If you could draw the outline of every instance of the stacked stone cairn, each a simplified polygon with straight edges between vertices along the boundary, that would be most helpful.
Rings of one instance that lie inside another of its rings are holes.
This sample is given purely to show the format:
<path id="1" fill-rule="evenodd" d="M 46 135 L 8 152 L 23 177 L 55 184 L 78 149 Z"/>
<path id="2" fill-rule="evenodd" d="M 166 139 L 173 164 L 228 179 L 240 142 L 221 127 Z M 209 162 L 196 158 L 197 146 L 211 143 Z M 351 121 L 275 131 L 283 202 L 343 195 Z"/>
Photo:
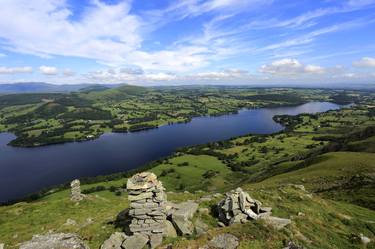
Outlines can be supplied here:
<path id="1" fill-rule="evenodd" d="M 80 181 L 77 179 L 76 179 L 72 181 L 70 185 L 71 187 L 71 200 L 74 202 L 78 202 L 84 199 L 84 195 L 81 192 L 80 185 Z"/>
<path id="2" fill-rule="evenodd" d="M 271 215 L 272 208 L 268 207 L 263 207 L 261 202 L 250 197 L 251 196 L 240 188 L 238 188 L 227 193 L 226 192 L 226 197 L 218 203 L 218 210 L 219 220 L 228 226 L 234 223 L 244 223 L 250 220 L 255 220 L 259 218 L 264 218 Z"/>
<path id="3" fill-rule="evenodd" d="M 129 229 L 133 236 L 126 239 L 123 245 L 126 248 L 127 243 L 132 243 L 132 240 L 142 241 L 146 243 L 141 248 L 148 243 L 151 248 L 155 248 L 162 243 L 163 235 L 165 231 L 166 219 L 166 196 L 161 182 L 157 180 L 157 178 L 155 174 L 147 172 L 143 172 L 135 175 L 127 181 L 128 198 L 130 202 L 130 206 L 129 215 L 132 219 Z"/>

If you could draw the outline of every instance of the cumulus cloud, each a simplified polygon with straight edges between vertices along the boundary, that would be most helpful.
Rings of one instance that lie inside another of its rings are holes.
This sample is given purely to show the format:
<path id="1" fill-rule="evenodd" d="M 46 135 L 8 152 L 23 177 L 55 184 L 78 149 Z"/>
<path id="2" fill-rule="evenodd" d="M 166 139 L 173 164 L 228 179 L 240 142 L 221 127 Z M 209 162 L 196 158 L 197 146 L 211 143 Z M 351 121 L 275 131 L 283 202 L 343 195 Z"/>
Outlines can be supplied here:
<path id="1" fill-rule="evenodd" d="M 49 75 L 56 75 L 58 73 L 58 69 L 56 67 L 46 66 L 41 66 L 40 65 L 39 70 L 42 74 Z"/>
<path id="2" fill-rule="evenodd" d="M 5 43 L 4 47 L 10 50 L 31 54 L 53 56 L 53 55 L 76 56 L 94 59 L 105 62 L 120 62 L 124 60 L 124 55 L 136 49 L 140 46 L 141 39 L 138 33 L 139 22 L 136 16 L 129 14 L 130 8 L 130 1 L 121 1 L 120 3 L 108 5 L 99 0 L 92 0 L 90 6 L 83 9 L 81 18 L 73 21 L 72 17 L 73 13 L 66 1 L 60 0 L 49 1 L 45 0 L 34 0 L 31 5 L 29 1 L 21 0 L 2 0 L 0 11 L 0 36 L 4 39 Z"/>
<path id="3" fill-rule="evenodd" d="M 32 73 L 33 71 L 32 67 L 26 66 L 24 67 L 0 67 L 0 74 L 10 74 L 27 73 Z"/>
<path id="4" fill-rule="evenodd" d="M 74 76 L 77 74 L 75 72 L 70 69 L 64 69 L 63 74 L 64 76 L 69 77 Z"/>
<path id="5" fill-rule="evenodd" d="M 355 61 L 353 62 L 353 66 L 358 67 L 364 67 L 375 68 L 375 58 L 369 57 L 364 57 L 360 59 L 361 60 Z"/>
<path id="6" fill-rule="evenodd" d="M 286 75 L 305 74 L 303 73 L 311 74 L 324 73 L 325 71 L 326 70 L 322 67 L 317 65 L 305 65 L 296 59 L 287 58 L 285 59 L 277 60 L 270 63 L 271 64 L 264 65 L 258 70 L 262 73 L 264 73 L 276 75 Z"/>

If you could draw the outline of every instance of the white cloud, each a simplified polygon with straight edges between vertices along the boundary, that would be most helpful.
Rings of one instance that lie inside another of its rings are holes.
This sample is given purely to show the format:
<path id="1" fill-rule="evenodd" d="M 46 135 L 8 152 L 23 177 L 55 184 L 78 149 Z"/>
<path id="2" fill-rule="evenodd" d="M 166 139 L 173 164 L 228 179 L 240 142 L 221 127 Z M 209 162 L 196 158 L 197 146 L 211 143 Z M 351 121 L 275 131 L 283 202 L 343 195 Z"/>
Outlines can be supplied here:
<path id="1" fill-rule="evenodd" d="M 0 35 L 4 40 L 3 47 L 14 51 L 32 54 L 52 56 L 55 55 L 76 56 L 94 59 L 105 62 L 123 62 L 126 54 L 140 47 L 141 39 L 137 31 L 139 26 L 139 22 L 136 16 L 129 14 L 130 6 L 130 1 L 123 1 L 115 5 L 107 5 L 98 0 L 93 0 L 90 6 L 83 10 L 82 17 L 78 20 L 71 20 L 72 14 L 66 1 L 62 0 L 34 0 L 31 5 L 28 0 L 2 0 L 0 11 Z"/>
<path id="2" fill-rule="evenodd" d="M 63 74 L 64 76 L 69 77 L 74 76 L 77 74 L 75 72 L 70 69 L 64 69 Z M 57 70 L 56 68 L 56 72 L 57 74 Z"/>
<path id="3" fill-rule="evenodd" d="M 6 57 L 6 55 L 2 53 L 0 53 L 0 59 L 2 57 Z"/>
<path id="4" fill-rule="evenodd" d="M 33 71 L 32 67 L 27 66 L 25 67 L 0 67 L 0 74 L 10 74 L 27 73 L 32 73 Z"/>
<path id="5" fill-rule="evenodd" d="M 176 79 L 176 76 L 172 74 L 162 73 L 158 73 L 154 74 L 146 74 L 145 77 L 146 80 L 157 81 L 168 81 Z"/>
<path id="6" fill-rule="evenodd" d="M 324 73 L 325 71 L 326 70 L 322 67 L 317 65 L 307 65 L 306 67 L 305 65 L 304 71 L 308 73 Z"/>
<path id="7" fill-rule="evenodd" d="M 41 66 L 40 65 L 39 70 L 42 74 L 49 75 L 56 75 L 58 73 L 58 69 L 55 67 L 45 66 Z"/>
<path id="8" fill-rule="evenodd" d="M 364 57 L 360 59 L 361 60 L 355 61 L 353 62 L 353 66 L 358 67 L 364 67 L 375 68 L 375 58 L 369 57 Z"/>
<path id="9" fill-rule="evenodd" d="M 296 59 L 287 58 L 285 59 L 277 60 L 270 63 L 271 64 L 264 65 L 258 70 L 262 73 L 277 75 L 284 75 L 305 74 L 320 74 L 325 72 L 325 69 L 323 67 L 316 65 L 305 65 Z"/>

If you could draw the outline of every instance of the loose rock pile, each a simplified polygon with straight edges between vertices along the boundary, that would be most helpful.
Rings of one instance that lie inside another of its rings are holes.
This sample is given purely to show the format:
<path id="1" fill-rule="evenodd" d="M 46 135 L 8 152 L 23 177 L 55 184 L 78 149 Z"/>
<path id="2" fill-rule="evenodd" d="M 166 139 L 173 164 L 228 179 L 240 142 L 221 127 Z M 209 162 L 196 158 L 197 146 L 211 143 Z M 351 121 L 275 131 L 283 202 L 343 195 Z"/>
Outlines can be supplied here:
<path id="1" fill-rule="evenodd" d="M 135 249 L 134 245 L 130 245 L 132 241 L 139 241 L 143 245 L 138 248 L 142 248 L 146 243 L 150 244 L 151 248 L 154 248 L 162 243 L 163 235 L 165 231 L 166 217 L 166 205 L 165 207 L 166 197 L 162 183 L 158 181 L 155 174 L 147 172 L 143 172 L 135 175 L 127 181 L 128 198 L 130 202 L 130 208 L 129 215 L 132 219 L 129 229 L 133 234 L 133 236 L 126 239 L 122 247 Z"/>
<path id="2" fill-rule="evenodd" d="M 219 219 L 226 225 L 230 225 L 234 223 L 243 223 L 250 219 L 255 220 L 262 217 L 270 216 L 272 208 L 268 207 L 263 207 L 261 202 L 250 197 L 251 196 L 240 188 L 235 189 L 227 193 L 225 199 L 224 199 L 218 203 L 218 209 Z"/>
<path id="3" fill-rule="evenodd" d="M 73 180 L 70 185 L 71 187 L 71 200 L 75 202 L 79 202 L 79 201 L 83 200 L 84 196 L 82 193 L 81 195 L 80 182 L 77 178 L 76 180 Z"/>

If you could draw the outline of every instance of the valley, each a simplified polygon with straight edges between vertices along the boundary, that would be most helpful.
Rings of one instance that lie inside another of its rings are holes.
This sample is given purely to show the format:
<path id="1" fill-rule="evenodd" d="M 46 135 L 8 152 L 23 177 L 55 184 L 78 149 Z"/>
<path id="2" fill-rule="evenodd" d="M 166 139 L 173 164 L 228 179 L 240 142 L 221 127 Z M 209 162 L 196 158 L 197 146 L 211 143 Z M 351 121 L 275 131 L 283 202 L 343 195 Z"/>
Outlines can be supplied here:
<path id="1" fill-rule="evenodd" d="M 76 205 L 70 202 L 68 184 L 56 186 L 34 194 L 18 202 L 0 207 L 0 239 L 12 248 L 16 248 L 18 243 L 30 239 L 34 233 L 42 234 L 47 231 L 78 233 L 92 248 L 98 248 L 113 232 L 123 230 L 113 225 L 119 212 L 129 206 L 128 195 L 124 189 L 127 178 L 138 172 L 147 170 L 156 174 L 165 187 L 170 201 L 177 202 L 192 200 L 199 203 L 199 207 L 213 210 L 220 199 L 216 195 L 240 187 L 267 206 L 272 206 L 274 215 L 291 219 L 292 224 L 285 229 L 279 231 L 265 225 L 260 221 L 237 224 L 222 228 L 217 226 L 217 221 L 214 214 L 198 213 L 194 218 L 208 225 L 207 232 L 202 236 L 180 237 L 166 239 L 162 245 L 171 245 L 175 248 L 200 247 L 217 234 L 229 232 L 239 238 L 240 248 L 282 248 L 290 240 L 306 248 L 363 248 L 358 238 L 359 232 L 372 239 L 374 235 L 375 209 L 375 167 L 374 163 L 375 157 L 375 118 L 373 109 L 375 97 L 371 92 L 352 92 L 340 97 L 341 104 L 348 104 L 348 97 L 356 104 L 319 112 L 310 105 L 308 109 L 311 113 L 304 111 L 285 113 L 272 108 L 267 110 L 274 110 L 268 117 L 282 127 L 269 134 L 244 134 L 197 145 L 178 147 L 173 153 L 129 171 L 81 179 L 82 192 L 89 197 Z M 308 90 L 286 90 L 281 91 L 295 91 L 307 101 L 333 101 L 338 92 L 325 91 L 316 96 Z M 285 105 L 289 102 L 268 102 L 264 100 L 251 102 L 257 107 Z M 236 109 L 215 113 L 219 114 L 237 110 L 241 105 L 234 105 Z M 66 220 L 74 220 L 75 225 L 69 224 Z M 3 109 L 20 108 L 19 105 Z M 374 243 L 370 243 L 367 248 L 373 248 Z M 222 122 L 229 117 L 224 115 Z M 34 224 L 31 230 L 28 224 Z M 248 122 L 255 119 L 244 119 Z"/>

